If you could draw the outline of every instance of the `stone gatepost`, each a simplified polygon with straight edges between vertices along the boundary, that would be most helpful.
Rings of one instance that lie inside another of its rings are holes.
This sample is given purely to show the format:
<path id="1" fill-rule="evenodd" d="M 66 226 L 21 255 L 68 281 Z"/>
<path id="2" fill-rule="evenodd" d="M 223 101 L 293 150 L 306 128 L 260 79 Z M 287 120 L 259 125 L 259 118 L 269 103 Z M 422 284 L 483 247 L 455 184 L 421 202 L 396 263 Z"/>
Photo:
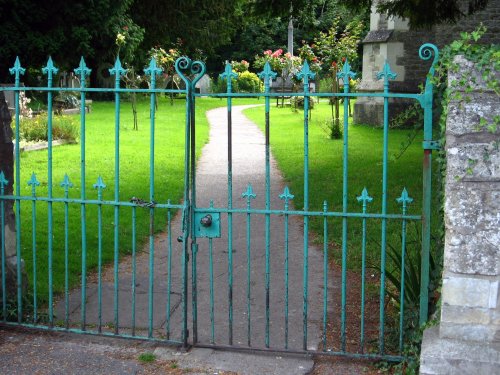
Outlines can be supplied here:
<path id="1" fill-rule="evenodd" d="M 13 171 L 13 148 L 11 122 L 11 116 L 5 98 L 4 93 L 0 90 L 0 171 L 3 171 L 5 178 L 8 182 L 4 192 L 5 195 L 11 195 L 13 191 L 14 174 Z M 5 253 L 6 257 L 5 261 L 6 271 L 6 287 L 8 298 L 16 296 L 17 292 L 17 268 L 16 245 L 15 219 L 12 200 L 4 200 L 5 216 L 5 226 L 4 230 L 5 236 Z M 0 296 L 2 288 L 1 286 L 2 278 L 0 277 Z M 0 229 L 0 236 L 2 236 L 2 232 Z M 0 275 L 1 277 L 1 267 L 0 269 Z"/>
<path id="2" fill-rule="evenodd" d="M 453 100 L 449 103 L 446 134 L 446 146 L 447 164 L 445 182 L 445 223 L 446 227 L 440 324 L 425 330 L 422 346 L 420 374 L 498 374 L 500 370 L 500 295 L 499 291 L 500 275 L 500 127 L 488 129 L 488 124 L 494 124 L 496 116 L 500 116 L 500 99 L 498 94 L 488 89 L 474 65 L 461 57 L 457 57 L 455 61 L 460 66 L 458 73 L 449 72 L 449 85 L 465 77 L 474 91 L 465 93 L 464 87 L 455 88 L 462 96 L 462 100 Z M 496 80 L 500 80 L 500 74 L 496 72 Z"/>

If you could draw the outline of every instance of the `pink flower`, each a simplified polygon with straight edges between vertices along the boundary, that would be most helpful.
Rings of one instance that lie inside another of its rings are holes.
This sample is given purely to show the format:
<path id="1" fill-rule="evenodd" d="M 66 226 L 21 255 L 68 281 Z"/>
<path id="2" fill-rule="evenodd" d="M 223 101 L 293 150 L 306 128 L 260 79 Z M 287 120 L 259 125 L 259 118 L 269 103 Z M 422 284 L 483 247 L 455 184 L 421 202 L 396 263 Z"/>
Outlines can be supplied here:
<path id="1" fill-rule="evenodd" d="M 282 55 L 283 51 L 282 49 L 280 49 L 276 50 L 274 53 L 273 52 L 271 56 L 274 57 L 278 57 Z"/>
<path id="2" fill-rule="evenodd" d="M 272 54 L 272 51 L 270 50 L 266 50 L 265 52 L 264 50 L 264 55 L 268 55 L 268 56 Z"/>
<path id="3" fill-rule="evenodd" d="M 292 53 L 288 52 L 286 54 L 285 52 L 285 57 L 289 59 L 293 56 L 290 54 Z"/>

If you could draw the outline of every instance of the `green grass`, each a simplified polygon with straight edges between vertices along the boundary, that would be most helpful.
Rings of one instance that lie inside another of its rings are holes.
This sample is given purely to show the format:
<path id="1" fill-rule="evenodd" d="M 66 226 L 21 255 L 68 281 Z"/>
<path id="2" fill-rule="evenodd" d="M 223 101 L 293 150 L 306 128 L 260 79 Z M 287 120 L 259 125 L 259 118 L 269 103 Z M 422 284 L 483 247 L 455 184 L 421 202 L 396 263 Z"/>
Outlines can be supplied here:
<path id="1" fill-rule="evenodd" d="M 311 210 L 321 211 L 326 199 L 329 211 L 342 211 L 343 155 L 343 140 L 331 140 L 320 125 L 326 120 L 330 119 L 330 107 L 325 100 L 312 110 L 309 128 L 309 204 Z M 368 126 L 350 124 L 348 133 L 349 137 L 348 176 L 348 212 L 361 212 L 362 206 L 356 199 L 365 186 L 373 200 L 368 206 L 368 212 L 377 213 L 381 211 L 382 195 L 382 171 L 383 129 Z M 304 140 L 303 111 L 295 112 L 289 108 L 277 108 L 272 104 L 270 116 L 270 139 L 272 152 L 293 194 L 295 207 L 302 208 L 304 200 L 304 157 L 303 144 Z M 409 214 L 420 215 L 422 202 L 422 165 L 423 151 L 421 145 L 421 133 L 399 160 L 392 157 L 400 151 L 401 143 L 405 142 L 411 130 L 392 129 L 389 134 L 388 193 L 388 213 L 401 213 L 401 207 L 395 202 L 405 187 L 414 200 L 409 209 Z M 360 219 L 348 219 L 348 266 L 353 269 L 360 269 L 362 224 Z M 367 241 L 368 259 L 373 265 L 378 262 L 380 252 L 381 232 L 381 221 L 376 219 L 368 219 L 367 224 L 368 230 Z M 329 238 L 331 251 L 338 260 L 341 256 L 342 223 L 340 219 L 331 219 L 329 223 Z M 401 221 L 388 220 L 388 243 L 400 247 Z M 419 251 L 419 225 L 408 224 L 408 251 Z M 264 130 L 264 108 L 259 108 L 246 109 L 245 114 Z M 316 218 L 311 221 L 311 228 L 318 235 L 317 242 L 323 242 L 323 219 Z"/>
<path id="2" fill-rule="evenodd" d="M 151 363 L 155 361 L 156 360 L 156 356 L 154 353 L 146 352 L 147 353 L 142 353 L 138 356 L 138 360 L 141 362 L 146 363 Z"/>
<path id="3" fill-rule="evenodd" d="M 170 199 L 173 204 L 180 204 L 183 192 L 184 158 L 185 100 L 175 100 L 172 107 L 167 99 L 161 98 L 156 117 L 155 150 L 155 201 L 165 203 Z M 141 98 L 138 103 L 139 131 L 133 130 L 132 113 L 130 103 L 122 102 L 120 117 L 120 201 L 129 201 L 133 196 L 149 201 L 149 153 L 150 135 L 149 98 Z M 103 200 L 114 200 L 115 143 L 114 139 L 115 117 L 114 102 L 94 102 L 91 113 L 87 115 L 85 148 L 86 156 L 86 189 L 87 199 L 97 199 L 97 193 L 93 186 L 100 175 L 107 186 L 103 193 Z M 64 197 L 64 191 L 60 184 L 67 173 L 74 186 L 69 192 L 70 198 L 80 198 L 80 144 L 57 146 L 53 150 L 53 197 Z M 37 286 L 39 299 L 42 303 L 48 299 L 48 210 L 46 202 L 36 202 L 36 225 Z M 31 187 L 26 184 L 34 171 L 40 184 L 35 194 L 40 197 L 47 197 L 47 150 L 21 153 L 21 195 L 31 196 Z M 55 293 L 62 292 L 64 287 L 64 203 L 53 203 L 53 284 Z M 80 283 L 82 251 L 81 238 L 80 204 L 69 204 L 69 282 L 70 288 Z M 31 289 L 33 285 L 32 203 L 25 201 L 21 205 L 21 249 Z M 97 206 L 89 203 L 86 216 L 87 236 L 87 268 L 89 272 L 97 268 Z M 204 114 L 209 109 L 225 105 L 225 101 L 219 99 L 197 98 L 196 103 L 197 128 L 196 147 L 199 152 L 208 138 L 208 124 Z M 114 207 L 103 205 L 103 223 L 102 234 L 103 262 L 108 263 L 113 260 Z M 131 208 L 121 208 L 119 221 L 120 253 L 126 254 L 132 251 L 132 227 Z M 149 210 L 138 208 L 137 213 L 137 251 L 146 239 L 149 227 Z M 166 210 L 156 210 L 155 221 L 155 232 L 165 230 Z M 181 228 L 172 228 L 174 236 L 181 232 Z M 246 104 L 256 101 L 249 99 L 241 101 Z"/>

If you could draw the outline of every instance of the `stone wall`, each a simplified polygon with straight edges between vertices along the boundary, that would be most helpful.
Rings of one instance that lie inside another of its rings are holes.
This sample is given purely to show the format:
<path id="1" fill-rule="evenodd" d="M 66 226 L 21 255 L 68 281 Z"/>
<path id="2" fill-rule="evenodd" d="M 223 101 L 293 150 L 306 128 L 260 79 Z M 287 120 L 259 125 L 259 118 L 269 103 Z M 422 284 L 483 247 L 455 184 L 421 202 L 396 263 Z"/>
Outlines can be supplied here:
<path id="1" fill-rule="evenodd" d="M 473 64 L 458 56 L 455 62 L 460 66 L 458 73 L 449 72 L 449 84 L 466 77 L 474 92 L 466 93 L 464 87 L 455 88 L 460 92 L 462 99 L 449 102 L 446 135 L 446 146 L 447 164 L 445 182 L 445 223 L 446 227 L 440 327 L 425 331 L 422 349 L 421 374 L 443 374 L 466 373 L 468 368 L 479 374 L 492 374 L 500 368 L 500 295 L 499 291 L 500 277 L 500 126 L 493 132 L 480 124 L 481 117 L 492 125 L 495 116 L 500 116 L 500 99 L 498 94 L 488 89 Z M 497 71 L 496 81 L 500 79 L 500 75 Z"/>

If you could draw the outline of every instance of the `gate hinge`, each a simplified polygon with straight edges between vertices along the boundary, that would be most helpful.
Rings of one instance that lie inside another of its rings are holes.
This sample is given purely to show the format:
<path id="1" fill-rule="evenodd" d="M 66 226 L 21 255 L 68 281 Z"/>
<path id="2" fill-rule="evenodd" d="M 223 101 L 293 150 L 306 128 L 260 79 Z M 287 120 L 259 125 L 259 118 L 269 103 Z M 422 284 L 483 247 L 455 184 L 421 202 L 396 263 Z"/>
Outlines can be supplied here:
<path id="1" fill-rule="evenodd" d="M 439 141 L 432 140 L 426 141 L 424 140 L 422 144 L 424 150 L 438 150 L 442 147 L 441 146 Z"/>

